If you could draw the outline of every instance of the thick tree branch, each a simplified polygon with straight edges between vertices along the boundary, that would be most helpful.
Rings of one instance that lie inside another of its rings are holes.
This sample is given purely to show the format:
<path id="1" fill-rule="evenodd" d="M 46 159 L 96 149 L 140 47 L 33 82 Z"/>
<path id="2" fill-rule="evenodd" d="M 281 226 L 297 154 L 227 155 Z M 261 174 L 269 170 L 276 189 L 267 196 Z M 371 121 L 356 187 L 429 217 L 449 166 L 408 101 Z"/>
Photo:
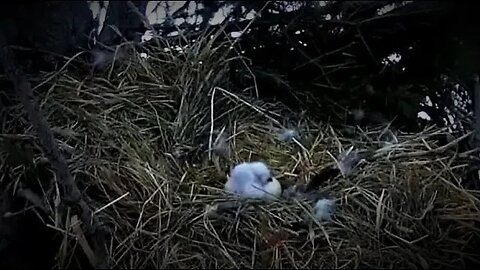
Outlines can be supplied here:
<path id="1" fill-rule="evenodd" d="M 97 219 L 92 219 L 91 212 L 86 202 L 82 199 L 82 195 L 73 178 L 69 170 L 65 159 L 61 153 L 59 147 L 36 99 L 33 93 L 31 86 L 22 70 L 17 65 L 12 51 L 8 46 L 4 33 L 0 31 L 0 60 L 6 75 L 13 85 L 18 97 L 21 101 L 33 127 L 36 131 L 43 150 L 46 156 L 49 160 L 56 174 L 58 183 L 61 190 L 62 203 L 73 207 L 79 210 L 79 216 L 86 228 L 86 233 L 93 243 L 97 253 L 98 262 L 97 266 L 104 268 L 107 263 L 99 260 L 105 260 L 106 256 L 106 248 L 104 242 L 103 232 L 99 228 Z"/>
<path id="2" fill-rule="evenodd" d="M 142 13 L 136 5 L 131 1 L 127 1 L 127 4 L 131 11 L 137 15 L 138 17 L 143 23 L 145 28 L 149 30 L 153 30 L 153 28 L 150 23 L 148 19 L 148 18 L 145 17 L 144 13 Z"/>

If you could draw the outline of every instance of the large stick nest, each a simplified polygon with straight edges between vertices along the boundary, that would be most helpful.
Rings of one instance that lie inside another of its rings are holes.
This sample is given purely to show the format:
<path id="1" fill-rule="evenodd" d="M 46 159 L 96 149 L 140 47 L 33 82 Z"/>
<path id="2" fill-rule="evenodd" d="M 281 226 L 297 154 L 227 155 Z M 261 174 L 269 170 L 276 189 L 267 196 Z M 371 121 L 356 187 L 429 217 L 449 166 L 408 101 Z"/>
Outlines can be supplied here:
<path id="1" fill-rule="evenodd" d="M 86 80 L 71 66 L 53 74 L 45 74 L 33 80 L 45 114 L 69 162 L 72 173 L 96 215 L 110 228 L 111 238 L 109 249 L 112 266 L 120 268 L 199 268 L 216 267 L 319 268 L 400 267 L 405 268 L 462 267 L 477 255 L 468 247 L 478 242 L 479 193 L 463 188 L 469 153 L 458 153 L 455 142 L 440 149 L 435 138 L 446 131 L 432 127 L 418 134 L 397 134 L 398 144 L 388 145 L 378 139 L 385 128 L 373 129 L 354 138 L 346 138 L 327 124 L 309 121 L 308 111 L 302 116 L 295 115 L 280 105 L 262 101 L 247 91 L 229 91 L 227 76 L 230 43 L 213 46 L 213 40 L 204 35 L 182 53 L 165 52 L 158 46 L 145 47 L 150 57 L 144 58 L 134 50 L 124 63 Z M 219 166 L 223 169 L 241 160 L 265 160 L 285 186 L 308 180 L 320 170 L 332 164 L 334 156 L 351 146 L 370 151 L 372 158 L 360 164 L 353 173 L 345 177 L 341 175 L 322 184 L 321 189 L 336 198 L 337 208 L 333 222 L 320 223 L 312 218 L 309 204 L 299 201 L 245 201 L 234 211 L 214 217 L 207 215 L 205 209 L 213 203 L 233 199 L 221 192 L 225 179 L 209 159 L 208 147 L 215 133 L 225 128 L 227 142 L 232 150 Z M 2 156 L 2 173 L 27 185 L 25 175 L 30 167 L 47 167 L 20 107 L 9 107 L 8 114 L 3 114 L 2 141 L 24 139 L 32 143 L 33 162 L 11 165 L 13 150 Z M 68 267 L 84 254 L 86 246 L 77 235 L 71 217 L 56 217 L 56 185 L 47 186 L 42 192 L 48 202 L 43 210 L 50 216 L 43 221 L 65 239 L 58 248 L 58 267 Z M 275 131 L 293 118 L 300 122 L 301 136 L 297 143 L 290 144 L 276 140 Z M 36 174 L 44 183 L 53 179 L 52 174 Z"/>

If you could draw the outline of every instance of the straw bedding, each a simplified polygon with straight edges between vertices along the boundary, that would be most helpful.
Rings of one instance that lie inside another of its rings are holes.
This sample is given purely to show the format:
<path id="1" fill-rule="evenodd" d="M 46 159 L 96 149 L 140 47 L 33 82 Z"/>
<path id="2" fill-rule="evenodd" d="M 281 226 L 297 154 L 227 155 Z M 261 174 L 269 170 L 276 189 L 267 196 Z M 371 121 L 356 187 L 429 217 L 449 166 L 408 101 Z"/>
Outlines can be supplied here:
<path id="1" fill-rule="evenodd" d="M 202 37 L 182 54 L 164 51 L 155 45 L 146 48 L 150 58 L 144 58 L 136 51 L 125 61 L 89 79 L 82 77 L 72 63 L 56 74 L 44 74 L 33 79 L 43 109 L 84 197 L 111 234 L 108 244 L 111 265 L 116 268 L 211 268 L 288 268 L 408 268 L 461 267 L 477 259 L 472 245 L 478 244 L 479 199 L 478 192 L 465 189 L 462 184 L 468 164 L 468 153 L 458 153 L 455 142 L 443 147 L 437 144 L 436 135 L 446 132 L 432 126 L 417 134 L 397 134 L 398 144 L 388 145 L 378 139 L 385 126 L 360 132 L 349 138 L 327 124 L 313 121 L 308 112 L 300 117 L 278 104 L 260 100 L 252 89 L 233 91 L 228 81 L 229 43 L 213 46 L 213 39 Z M 206 207 L 216 202 L 233 200 L 222 192 L 225 177 L 208 157 L 217 158 L 209 149 L 216 137 L 211 135 L 224 129 L 230 150 L 226 158 L 218 158 L 222 171 L 237 162 L 249 160 L 264 160 L 272 169 L 276 177 L 286 186 L 305 181 L 332 163 L 339 152 L 352 146 L 370 153 L 370 158 L 364 160 L 348 177 L 339 176 L 322 183 L 320 188 L 335 198 L 337 207 L 333 222 L 320 223 L 312 218 L 310 205 L 302 201 L 284 200 L 269 202 L 246 200 L 232 211 L 215 216 L 206 215 Z M 37 146 L 37 142 L 21 107 L 11 106 L 3 117 L 2 142 L 29 141 L 35 162 L 18 165 L 8 173 L 13 180 L 25 181 L 29 166 L 50 170 Z M 74 232 L 71 217 L 57 219 L 55 207 L 56 188 L 52 185 L 41 193 L 48 201 L 46 224 L 62 238 L 57 254 L 58 267 L 71 267 L 84 256 L 85 251 Z M 301 119 L 299 141 L 291 143 L 279 141 L 275 134 L 292 116 Z M 1 166 L 7 166 L 9 154 L 3 153 Z M 52 172 L 31 177 L 53 178 Z"/>

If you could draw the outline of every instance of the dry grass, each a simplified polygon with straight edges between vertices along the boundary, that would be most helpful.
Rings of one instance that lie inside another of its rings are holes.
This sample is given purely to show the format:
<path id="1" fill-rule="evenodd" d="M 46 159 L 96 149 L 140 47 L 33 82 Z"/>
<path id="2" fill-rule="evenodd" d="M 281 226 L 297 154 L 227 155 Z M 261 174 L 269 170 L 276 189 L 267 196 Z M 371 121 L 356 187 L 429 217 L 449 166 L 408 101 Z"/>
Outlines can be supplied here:
<path id="1" fill-rule="evenodd" d="M 255 98 L 254 91 L 230 92 L 226 74 L 228 45 L 213 47 L 212 39 L 203 36 L 183 54 L 174 54 L 153 46 L 147 47 L 150 57 L 146 60 L 136 53 L 125 63 L 88 81 L 67 69 L 57 74 L 45 74 L 38 83 L 52 77 L 41 89 L 42 106 L 66 156 L 76 180 L 98 216 L 112 231 L 109 250 L 113 266 L 117 268 L 205 268 L 209 267 L 288 268 L 319 268 L 400 267 L 405 268 L 462 267 L 465 259 L 475 257 L 467 248 L 470 242 L 478 241 L 479 203 L 478 193 L 461 188 L 468 160 L 455 152 L 455 146 L 438 152 L 433 135 L 443 131 L 431 128 L 420 134 L 400 134 L 396 146 L 383 148 L 377 138 L 382 129 L 365 132 L 354 139 L 342 138 L 341 134 L 326 124 L 313 123 L 305 116 L 301 138 L 298 144 L 286 144 L 276 140 L 274 130 L 287 121 L 287 110 L 279 105 L 267 103 Z M 314 173 L 333 162 L 332 156 L 353 145 L 377 154 L 347 178 L 339 177 L 323 184 L 321 188 L 336 197 L 338 206 L 335 220 L 331 223 L 319 223 L 309 217 L 309 206 L 302 202 L 285 201 L 269 202 L 248 201 L 234 213 L 227 213 L 218 218 L 208 217 L 205 213 L 206 206 L 218 201 L 230 199 L 221 192 L 225 179 L 207 158 L 211 130 L 217 131 L 225 128 L 229 135 L 228 141 L 232 148 L 231 162 L 222 161 L 225 168 L 235 161 L 263 159 L 270 165 L 282 183 L 287 184 L 308 180 Z M 73 226 L 55 220 L 53 201 L 55 189 L 49 195 L 51 202 L 51 219 L 45 222 L 63 232 L 66 240 L 59 250 L 59 266 L 66 267 L 72 263 L 71 256 L 83 252 L 73 236 Z M 30 133 L 28 121 L 20 114 L 20 108 L 11 108 L 10 112 L 19 116 L 2 126 L 2 134 Z M 19 179 L 24 171 L 16 170 L 13 175 Z"/>

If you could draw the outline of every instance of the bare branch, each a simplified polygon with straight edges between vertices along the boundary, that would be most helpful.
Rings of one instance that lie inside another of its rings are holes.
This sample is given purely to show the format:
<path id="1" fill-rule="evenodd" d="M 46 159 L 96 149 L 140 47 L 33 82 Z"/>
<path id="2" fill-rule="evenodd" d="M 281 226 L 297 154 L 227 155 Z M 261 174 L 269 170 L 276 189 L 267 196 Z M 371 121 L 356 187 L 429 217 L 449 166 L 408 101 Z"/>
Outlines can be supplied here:
<path id="1" fill-rule="evenodd" d="M 51 130 L 33 93 L 31 86 L 22 70 L 18 68 L 12 50 L 8 46 L 4 33 L 0 31 L 0 60 L 4 70 L 8 78 L 11 82 L 29 117 L 32 125 L 37 132 L 42 149 L 49 160 L 57 176 L 58 182 L 61 189 L 62 200 L 64 204 L 78 208 L 80 217 L 87 229 L 87 232 L 95 246 L 97 252 L 98 266 L 104 268 L 106 265 L 104 261 L 99 260 L 106 260 L 106 248 L 101 230 L 99 229 L 97 220 L 92 218 L 91 212 L 86 202 L 82 199 L 82 195 L 73 178 L 69 170 L 65 159 L 61 153 Z"/>
<path id="2" fill-rule="evenodd" d="M 150 23 L 148 19 L 146 18 L 144 14 L 142 14 L 139 10 L 132 2 L 133 1 L 127 1 L 127 4 L 130 9 L 141 19 L 146 29 L 147 28 L 149 30 L 153 30 L 153 28 Z"/>

